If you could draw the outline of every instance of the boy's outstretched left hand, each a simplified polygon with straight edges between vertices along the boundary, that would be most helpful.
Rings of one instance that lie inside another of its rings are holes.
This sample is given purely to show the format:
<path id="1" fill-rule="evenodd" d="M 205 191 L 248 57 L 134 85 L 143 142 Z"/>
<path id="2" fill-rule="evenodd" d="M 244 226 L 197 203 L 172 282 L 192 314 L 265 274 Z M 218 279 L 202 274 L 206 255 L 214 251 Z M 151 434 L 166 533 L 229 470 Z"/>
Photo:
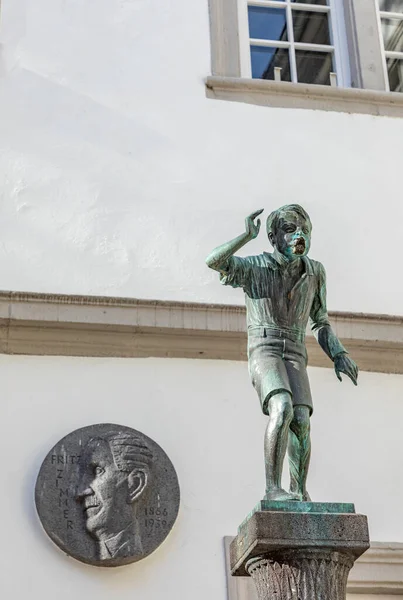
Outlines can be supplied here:
<path id="1" fill-rule="evenodd" d="M 334 363 L 334 368 L 339 381 L 342 381 L 341 372 L 348 376 L 355 385 L 357 385 L 358 372 L 358 368 L 355 362 L 350 358 L 348 354 L 344 353 L 341 353 L 335 356 Z"/>

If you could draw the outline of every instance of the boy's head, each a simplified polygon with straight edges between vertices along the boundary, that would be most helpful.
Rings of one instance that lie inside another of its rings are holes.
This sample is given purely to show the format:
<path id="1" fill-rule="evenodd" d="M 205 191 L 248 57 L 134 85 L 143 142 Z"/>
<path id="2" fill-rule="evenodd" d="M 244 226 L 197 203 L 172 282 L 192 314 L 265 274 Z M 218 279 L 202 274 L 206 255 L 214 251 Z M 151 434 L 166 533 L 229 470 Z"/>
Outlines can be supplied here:
<path id="1" fill-rule="evenodd" d="M 283 255 L 290 260 L 295 259 L 308 254 L 310 246 L 312 226 L 309 215 L 300 205 L 294 204 L 290 204 L 281 207 L 270 214 L 267 219 L 266 225 L 268 237 L 271 244 L 275 248 Z"/>

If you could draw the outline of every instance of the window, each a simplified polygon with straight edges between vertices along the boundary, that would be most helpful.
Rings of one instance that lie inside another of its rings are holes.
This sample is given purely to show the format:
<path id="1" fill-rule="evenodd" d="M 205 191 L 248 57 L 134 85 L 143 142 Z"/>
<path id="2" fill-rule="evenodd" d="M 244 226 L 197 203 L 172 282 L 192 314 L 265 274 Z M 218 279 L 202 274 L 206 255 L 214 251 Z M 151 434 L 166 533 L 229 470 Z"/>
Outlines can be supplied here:
<path id="1" fill-rule="evenodd" d="M 343 8 L 339 0 L 239 0 L 239 9 L 241 52 L 241 70 L 244 77 L 311 84 L 346 86 L 350 84 L 349 77 L 347 42 L 345 34 Z"/>
<path id="2" fill-rule="evenodd" d="M 268 106 L 317 109 L 403 117 L 403 95 L 390 92 L 403 92 L 403 0 L 209 0 L 212 73 L 206 80 L 207 97 Z"/>
<path id="3" fill-rule="evenodd" d="M 385 85 L 387 90 L 397 92 L 403 92 L 403 0 L 377 0 L 379 8 L 380 27 L 386 77 Z"/>

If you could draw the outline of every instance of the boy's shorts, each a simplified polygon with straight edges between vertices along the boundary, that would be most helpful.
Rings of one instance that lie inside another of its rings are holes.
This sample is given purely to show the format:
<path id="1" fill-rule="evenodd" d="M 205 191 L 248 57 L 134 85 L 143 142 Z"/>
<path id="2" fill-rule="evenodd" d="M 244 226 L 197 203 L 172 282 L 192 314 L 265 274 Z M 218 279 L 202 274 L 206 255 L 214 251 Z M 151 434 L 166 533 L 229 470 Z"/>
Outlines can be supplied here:
<path id="1" fill-rule="evenodd" d="M 309 382 L 306 368 L 307 364 L 307 354 L 304 336 L 278 329 L 259 327 L 248 330 L 248 352 L 249 372 L 254 386 L 260 399 L 263 413 L 269 415 L 268 407 L 270 398 L 279 392 L 286 391 L 291 395 L 293 406 L 303 405 L 308 406 L 312 415 L 313 407 Z"/>

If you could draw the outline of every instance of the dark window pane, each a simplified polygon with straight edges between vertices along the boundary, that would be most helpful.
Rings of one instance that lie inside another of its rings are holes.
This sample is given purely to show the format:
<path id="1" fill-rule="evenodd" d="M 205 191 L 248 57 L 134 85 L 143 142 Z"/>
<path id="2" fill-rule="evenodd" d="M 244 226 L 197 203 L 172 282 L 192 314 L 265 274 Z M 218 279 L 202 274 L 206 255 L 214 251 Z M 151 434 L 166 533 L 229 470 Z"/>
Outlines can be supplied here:
<path id="1" fill-rule="evenodd" d="M 251 45 L 251 52 L 252 77 L 256 78 L 274 80 L 274 68 L 279 67 L 282 69 L 281 74 L 281 81 L 291 81 L 289 58 L 289 53 L 287 49 L 271 48 Z"/>
<path id="2" fill-rule="evenodd" d="M 327 0 L 291 0 L 291 2 L 297 2 L 303 4 L 322 5 L 328 5 L 328 4 Z"/>
<path id="3" fill-rule="evenodd" d="M 403 60 L 397 59 L 387 58 L 387 64 L 388 74 L 389 78 L 390 90 L 394 92 L 403 92 Z"/>
<path id="4" fill-rule="evenodd" d="M 308 11 L 293 10 L 293 20 L 294 38 L 295 42 L 309 43 L 330 45 L 330 41 L 328 21 L 328 15 L 324 13 L 320 13 Z"/>
<path id="5" fill-rule="evenodd" d="M 385 48 L 385 50 L 392 51 L 403 51 L 403 20 L 391 19 L 382 19 L 382 30 Z"/>
<path id="6" fill-rule="evenodd" d="M 248 6 L 249 30 L 249 34 L 251 38 L 277 41 L 280 40 L 287 40 L 286 12 L 285 9 L 266 8 L 253 6 Z"/>
<path id="7" fill-rule="evenodd" d="M 296 50 L 296 57 L 298 82 L 303 83 L 326 85 L 330 85 L 330 72 L 332 72 L 332 66 L 333 62 L 331 53 L 328 53 L 312 51 Z"/>
<path id="8" fill-rule="evenodd" d="M 403 11 L 403 0 L 378 0 L 380 9 L 382 11 L 397 12 L 402 13 Z"/>

